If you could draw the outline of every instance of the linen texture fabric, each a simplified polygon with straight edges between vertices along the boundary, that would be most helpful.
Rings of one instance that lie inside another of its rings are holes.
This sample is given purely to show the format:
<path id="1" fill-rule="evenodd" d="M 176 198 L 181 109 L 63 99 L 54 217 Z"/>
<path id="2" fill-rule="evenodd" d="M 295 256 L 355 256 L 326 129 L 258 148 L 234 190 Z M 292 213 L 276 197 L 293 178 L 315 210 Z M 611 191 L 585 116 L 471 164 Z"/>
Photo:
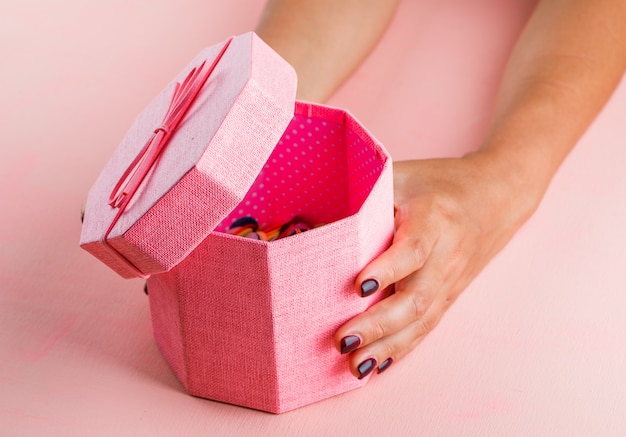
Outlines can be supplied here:
<path id="1" fill-rule="evenodd" d="M 234 38 L 159 161 L 111 233 L 110 243 L 140 270 L 152 274 L 147 281 L 154 337 L 161 352 L 186 390 L 192 395 L 275 413 L 285 412 L 362 386 L 367 380 L 359 380 L 349 373 L 347 356 L 340 355 L 331 339 L 337 328 L 385 296 L 385 292 L 363 299 L 356 293 L 354 280 L 362 268 L 391 244 L 393 233 L 393 187 L 391 159 L 381 144 L 346 110 L 294 100 L 296 81 L 291 67 L 252 33 Z M 102 247 L 101 239 L 114 214 L 106 201 L 111 188 L 163 116 L 172 88 L 171 84 L 138 118 L 89 193 L 81 245 L 124 277 L 134 273 Z M 225 232 L 236 219 L 252 215 L 263 227 L 284 223 L 297 216 L 315 227 L 307 232 L 268 242 L 231 235 Z M 205 50 L 176 78 L 179 82 L 194 66 L 218 52 L 220 45 Z"/>

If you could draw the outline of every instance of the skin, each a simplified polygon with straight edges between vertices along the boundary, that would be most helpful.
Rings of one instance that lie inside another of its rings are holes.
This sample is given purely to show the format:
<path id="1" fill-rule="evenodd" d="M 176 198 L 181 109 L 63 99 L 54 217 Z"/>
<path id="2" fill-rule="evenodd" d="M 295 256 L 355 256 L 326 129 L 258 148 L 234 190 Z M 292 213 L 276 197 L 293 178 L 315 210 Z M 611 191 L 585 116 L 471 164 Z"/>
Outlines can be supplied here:
<path id="1" fill-rule="evenodd" d="M 334 340 L 339 350 L 342 337 L 358 335 L 362 343 L 350 356 L 350 371 L 358 377 L 358 365 L 372 356 L 380 364 L 390 357 L 397 361 L 413 350 L 437 324 L 447 309 L 490 260 L 504 247 L 523 223 L 533 214 L 557 169 L 611 95 L 626 70 L 626 0 L 539 0 L 509 59 L 500 88 L 489 131 L 478 151 L 459 158 L 402 161 L 394 163 L 395 215 L 396 234 L 392 246 L 362 270 L 355 282 L 355 292 L 360 295 L 362 282 L 372 277 L 380 282 L 380 290 L 395 284 L 395 293 L 349 321 L 336 332 Z M 342 84 L 367 56 L 383 34 L 394 14 L 399 1 L 361 0 L 270 0 L 256 32 L 296 69 L 299 78 L 298 99 L 323 102 Z"/>

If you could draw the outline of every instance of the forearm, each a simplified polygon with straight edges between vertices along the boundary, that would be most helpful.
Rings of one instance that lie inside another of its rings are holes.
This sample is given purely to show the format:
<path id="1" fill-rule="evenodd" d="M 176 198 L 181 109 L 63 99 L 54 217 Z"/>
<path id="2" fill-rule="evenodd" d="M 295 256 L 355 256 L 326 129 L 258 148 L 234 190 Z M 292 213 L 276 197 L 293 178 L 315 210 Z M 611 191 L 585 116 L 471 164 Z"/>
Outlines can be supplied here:
<path id="1" fill-rule="evenodd" d="M 622 0 L 542 0 L 538 5 L 520 38 L 507 67 L 497 101 L 491 130 L 481 150 L 497 163 L 496 167 L 510 176 L 517 189 L 528 193 L 529 208 L 533 209 L 539 201 L 557 168 L 604 105 L 623 75 L 626 64 L 626 2 Z"/>
<path id="2" fill-rule="evenodd" d="M 400 0 L 269 0 L 261 20 L 256 30 L 260 37 L 273 48 L 295 68 L 298 75 L 298 99 L 323 102 L 342 84 L 367 56 L 376 44 L 386 29 Z"/>

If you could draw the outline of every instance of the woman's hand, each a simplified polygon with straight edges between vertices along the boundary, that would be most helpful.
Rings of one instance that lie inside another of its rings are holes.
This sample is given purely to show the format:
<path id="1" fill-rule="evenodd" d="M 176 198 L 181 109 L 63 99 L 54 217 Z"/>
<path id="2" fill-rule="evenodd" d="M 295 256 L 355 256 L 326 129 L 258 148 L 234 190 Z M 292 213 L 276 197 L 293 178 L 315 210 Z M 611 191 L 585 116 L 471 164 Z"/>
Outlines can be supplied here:
<path id="1" fill-rule="evenodd" d="M 489 132 L 480 151 L 462 158 L 402 162 L 395 165 L 396 204 L 396 235 L 391 248 L 367 266 L 357 278 L 356 288 L 370 294 L 395 284 L 395 293 L 348 322 L 336 332 L 336 343 L 344 351 L 352 352 L 351 369 L 358 376 L 404 356 L 435 326 L 445 311 L 483 267 L 506 243 L 536 207 L 556 170 L 606 102 L 626 71 L 626 7 L 624 0 L 539 0 L 510 57 L 500 85 Z M 260 36 L 294 66 L 299 78 L 297 98 L 322 102 L 335 91 L 376 45 L 394 14 L 398 1 L 305 1 L 270 0 L 257 29 Z"/>
<path id="2" fill-rule="evenodd" d="M 394 164 L 395 201 L 397 206 L 395 215 L 396 233 L 392 246 L 362 270 L 356 280 L 357 293 L 368 295 L 395 285 L 395 293 L 349 321 L 336 332 L 335 341 L 342 353 L 352 352 L 349 368 L 356 377 L 364 377 L 377 367 L 379 372 L 414 349 L 437 324 L 447 309 L 495 254 L 507 243 L 515 232 L 534 210 L 539 197 L 521 190 L 513 173 L 503 175 L 486 154 L 476 153 L 463 158 L 405 161 Z"/>

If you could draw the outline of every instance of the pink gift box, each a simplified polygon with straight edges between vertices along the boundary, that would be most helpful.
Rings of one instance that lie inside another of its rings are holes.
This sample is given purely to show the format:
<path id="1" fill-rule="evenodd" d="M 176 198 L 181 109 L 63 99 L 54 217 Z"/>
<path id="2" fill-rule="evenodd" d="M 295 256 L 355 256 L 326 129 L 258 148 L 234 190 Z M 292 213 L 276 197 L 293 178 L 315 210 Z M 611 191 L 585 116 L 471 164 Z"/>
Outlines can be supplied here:
<path id="1" fill-rule="evenodd" d="M 348 358 L 339 354 L 331 339 L 337 328 L 382 297 L 360 298 L 353 289 L 356 276 L 365 265 L 389 246 L 393 235 L 392 161 L 382 146 L 349 113 L 341 109 L 295 101 L 296 78 L 293 69 L 254 34 L 248 33 L 202 51 L 156 99 L 140 114 L 89 193 L 80 245 L 124 277 L 147 276 L 154 336 L 163 355 L 187 391 L 193 395 L 276 413 L 284 412 L 361 386 L 367 380 L 358 380 L 348 371 Z M 295 217 L 319 226 L 305 232 L 272 241 L 261 241 L 227 234 L 228 228 L 238 217 L 254 216 L 262 228 L 287 222 Z"/>

